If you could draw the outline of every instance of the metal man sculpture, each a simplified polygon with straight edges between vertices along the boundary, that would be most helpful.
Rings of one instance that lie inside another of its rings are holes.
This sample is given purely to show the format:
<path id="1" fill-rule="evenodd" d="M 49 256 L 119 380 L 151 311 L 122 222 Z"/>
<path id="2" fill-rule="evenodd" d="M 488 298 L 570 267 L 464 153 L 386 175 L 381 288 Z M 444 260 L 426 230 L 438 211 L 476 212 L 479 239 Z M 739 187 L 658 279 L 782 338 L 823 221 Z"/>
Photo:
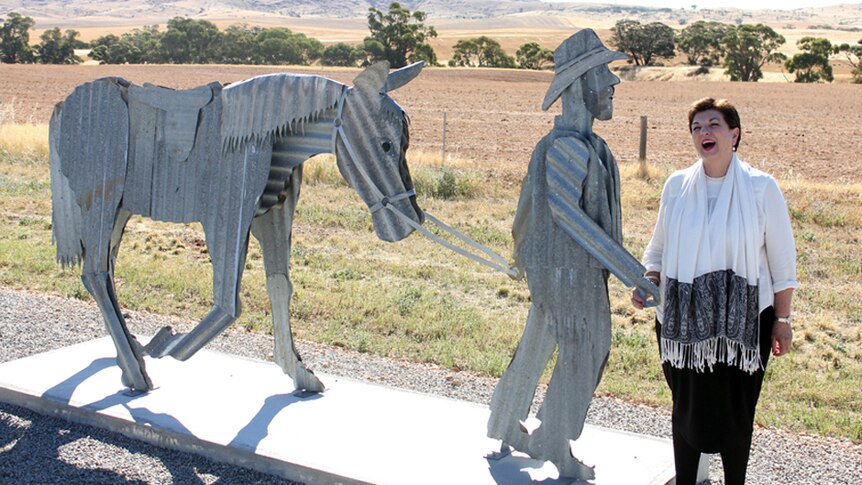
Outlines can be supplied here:
<path id="1" fill-rule="evenodd" d="M 352 87 L 319 76 L 280 74 L 260 76 L 225 87 L 217 83 L 181 92 L 150 85 L 138 86 L 118 78 L 105 78 L 79 86 L 54 111 L 49 127 L 54 231 L 58 260 L 64 265 L 83 264 L 82 281 L 97 303 L 116 347 L 123 385 L 141 392 L 153 388 L 144 366 L 144 354 L 188 359 L 240 316 L 239 289 L 250 231 L 261 244 L 274 325 L 276 362 L 291 376 L 298 391 L 321 392 L 324 385 L 302 363 L 293 345 L 288 307 L 292 291 L 289 275 L 291 228 L 300 189 L 303 162 L 318 153 L 335 153 L 340 172 L 370 208 L 377 237 L 387 241 L 401 241 L 423 222 L 423 214 L 417 204 L 405 157 L 409 137 L 406 113 L 386 94 L 412 80 L 422 68 L 421 62 L 390 73 L 388 63 L 376 63 L 358 75 Z M 144 348 L 128 330 L 114 291 L 114 264 L 125 225 L 133 213 L 168 222 L 201 222 L 212 262 L 214 303 L 210 312 L 189 334 L 176 334 L 164 327 Z"/>
<path id="2" fill-rule="evenodd" d="M 594 479 L 594 470 L 572 457 L 570 441 L 580 437 L 589 405 L 608 357 L 611 340 L 611 320 L 607 286 L 609 271 L 627 284 L 657 297 L 659 290 L 643 277 L 645 270 L 622 245 L 620 205 L 620 181 L 616 162 L 606 143 L 592 131 L 593 120 L 610 120 L 613 112 L 612 97 L 619 78 L 609 71 L 607 64 L 626 55 L 606 49 L 593 31 L 585 28 L 564 41 L 555 51 L 555 76 L 542 104 L 545 111 L 562 95 L 562 115 L 556 117 L 554 129 L 536 145 L 524 182 L 513 227 L 516 266 L 527 279 L 533 301 L 522 339 L 492 398 L 488 435 L 503 441 L 503 452 L 510 447 L 555 464 L 561 476 L 583 479 Z M 542 407 L 536 414 L 542 425 L 531 431 L 524 426 L 539 379 L 556 347 L 559 354 Z"/>

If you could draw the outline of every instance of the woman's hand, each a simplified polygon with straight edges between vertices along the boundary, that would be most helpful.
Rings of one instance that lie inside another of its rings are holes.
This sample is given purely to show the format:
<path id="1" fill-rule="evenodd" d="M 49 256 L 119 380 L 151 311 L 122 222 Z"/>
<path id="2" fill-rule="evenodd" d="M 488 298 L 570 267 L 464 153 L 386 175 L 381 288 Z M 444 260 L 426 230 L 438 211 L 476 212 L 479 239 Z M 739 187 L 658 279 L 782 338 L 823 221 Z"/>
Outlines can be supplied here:
<path id="1" fill-rule="evenodd" d="M 773 323 L 772 332 L 772 354 L 777 357 L 779 357 L 789 352 L 791 347 L 793 331 L 792 331 L 791 324 L 777 321 Z"/>
<path id="2" fill-rule="evenodd" d="M 637 286 L 632 291 L 631 302 L 636 309 L 641 310 L 647 307 L 654 307 L 658 302 L 660 297 L 659 295 L 660 273 L 654 272 L 648 272 L 637 282 Z"/>
<path id="3" fill-rule="evenodd" d="M 638 288 L 634 288 L 632 291 L 631 301 L 633 305 L 636 309 L 640 310 L 644 309 L 644 305 L 645 301 L 641 296 Z"/>
<path id="4" fill-rule="evenodd" d="M 793 334 L 790 322 L 784 322 L 774 321 L 772 329 L 772 354 L 777 357 L 784 355 L 790 351 L 791 343 Z M 777 316 L 791 316 L 791 302 L 794 289 L 789 288 L 774 294 L 774 309 Z"/>

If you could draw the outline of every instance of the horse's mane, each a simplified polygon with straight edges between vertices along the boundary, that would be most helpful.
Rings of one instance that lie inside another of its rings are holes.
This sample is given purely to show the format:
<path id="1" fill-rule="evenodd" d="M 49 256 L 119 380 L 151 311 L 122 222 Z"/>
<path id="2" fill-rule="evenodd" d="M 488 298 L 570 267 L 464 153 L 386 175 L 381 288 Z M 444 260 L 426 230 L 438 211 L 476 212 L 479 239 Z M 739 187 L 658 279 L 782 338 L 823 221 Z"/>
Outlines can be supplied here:
<path id="1" fill-rule="evenodd" d="M 223 108 L 222 127 L 222 149 L 233 150 L 250 142 L 260 142 L 270 137 L 282 135 L 289 131 L 294 131 L 298 125 L 314 120 L 325 111 L 334 108 L 337 104 L 345 85 L 330 79 L 314 75 L 285 74 L 281 73 L 255 77 L 226 87 L 222 95 Z"/>

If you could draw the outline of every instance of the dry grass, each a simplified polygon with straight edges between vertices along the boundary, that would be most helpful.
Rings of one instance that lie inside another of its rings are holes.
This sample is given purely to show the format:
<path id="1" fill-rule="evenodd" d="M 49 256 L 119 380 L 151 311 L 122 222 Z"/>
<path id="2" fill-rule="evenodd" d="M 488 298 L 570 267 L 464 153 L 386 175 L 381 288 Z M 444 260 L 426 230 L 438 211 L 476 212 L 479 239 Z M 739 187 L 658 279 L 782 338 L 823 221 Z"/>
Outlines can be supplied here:
<path id="1" fill-rule="evenodd" d="M 46 124 L 16 124 L 14 125 L 0 125 L 0 150 L 21 158 L 33 160 L 44 160 L 48 158 L 48 144 L 47 139 L 48 129 Z"/>
<path id="2" fill-rule="evenodd" d="M 12 123 L 16 119 L 15 102 L 10 103 L 0 103 L 0 154 L 4 153 L 8 156 L 16 157 L 27 160 L 44 160 L 48 158 L 48 124 L 20 123 Z"/>
<path id="3" fill-rule="evenodd" d="M 416 234 L 401 243 L 388 244 L 376 240 L 366 207 L 343 182 L 331 157 L 319 157 L 305 165 L 303 190 L 294 226 L 291 276 L 296 289 L 291 311 L 297 337 L 367 352 L 497 375 L 504 370 L 522 330 L 529 304 L 527 286 L 454 255 Z M 771 361 L 757 419 L 762 425 L 862 441 L 862 298 L 862 255 L 858 252 L 862 225 L 862 185 L 836 185 L 778 178 L 788 202 L 796 238 L 801 289 L 795 294 L 795 350 L 787 357 Z M 173 225 L 132 218 L 117 263 L 118 296 L 123 307 L 196 319 L 205 315 L 211 300 L 211 275 L 203 236 L 198 225 Z M 0 144 L 0 284 L 89 299 L 76 271 L 63 271 L 55 264 L 50 231 L 50 190 L 46 157 L 28 155 L 37 149 Z M 419 189 L 420 206 L 503 255 L 511 254 L 510 230 L 519 191 L 510 184 L 523 175 L 518 168 L 489 168 L 456 156 L 443 161 L 437 152 L 410 151 L 411 169 Z M 651 312 L 635 311 L 628 302 L 628 290 L 612 277 L 610 287 L 614 328 L 612 353 L 599 392 L 665 407 L 671 402 L 658 362 Z M 672 170 L 671 165 L 648 165 L 645 174 L 637 162 L 621 163 L 625 245 L 639 257 L 651 234 L 663 182 Z M 271 331 L 260 248 L 252 240 L 241 293 L 245 311 L 238 324 L 259 331 Z M 448 171 L 455 183 L 469 183 L 471 190 L 441 198 L 433 193 Z M 0 133 L 21 131 L 44 152 L 44 127 L 3 127 Z"/>

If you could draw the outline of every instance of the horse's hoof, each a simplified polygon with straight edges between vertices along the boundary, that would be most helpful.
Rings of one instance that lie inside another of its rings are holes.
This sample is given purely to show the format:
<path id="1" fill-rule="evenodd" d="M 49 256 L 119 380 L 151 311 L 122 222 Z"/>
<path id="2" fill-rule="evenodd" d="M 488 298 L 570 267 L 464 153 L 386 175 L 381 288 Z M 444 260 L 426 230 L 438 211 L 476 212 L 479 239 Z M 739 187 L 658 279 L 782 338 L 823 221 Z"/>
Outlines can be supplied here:
<path id="1" fill-rule="evenodd" d="M 156 358 L 160 358 L 166 356 L 173 349 L 184 334 L 177 334 L 173 332 L 171 327 L 167 326 L 160 329 L 144 347 L 144 354 Z"/>
<path id="2" fill-rule="evenodd" d="M 121 376 L 121 383 L 128 388 L 124 393 L 133 396 L 148 392 L 153 388 L 152 383 L 146 374 L 142 372 L 126 372 L 124 371 Z"/>
<path id="3" fill-rule="evenodd" d="M 300 399 L 304 399 L 319 395 L 323 391 L 308 391 L 303 389 L 299 389 L 290 394 Z"/>
<path id="4" fill-rule="evenodd" d="M 126 390 L 121 393 L 127 397 L 136 398 L 149 392 L 149 390 L 140 390 L 132 388 L 127 388 Z"/>
<path id="5" fill-rule="evenodd" d="M 296 376 L 294 380 L 296 391 L 297 392 L 305 395 L 303 397 L 313 394 L 321 393 L 325 390 L 325 386 L 314 373 L 306 368 L 300 363 L 296 371 Z"/>

